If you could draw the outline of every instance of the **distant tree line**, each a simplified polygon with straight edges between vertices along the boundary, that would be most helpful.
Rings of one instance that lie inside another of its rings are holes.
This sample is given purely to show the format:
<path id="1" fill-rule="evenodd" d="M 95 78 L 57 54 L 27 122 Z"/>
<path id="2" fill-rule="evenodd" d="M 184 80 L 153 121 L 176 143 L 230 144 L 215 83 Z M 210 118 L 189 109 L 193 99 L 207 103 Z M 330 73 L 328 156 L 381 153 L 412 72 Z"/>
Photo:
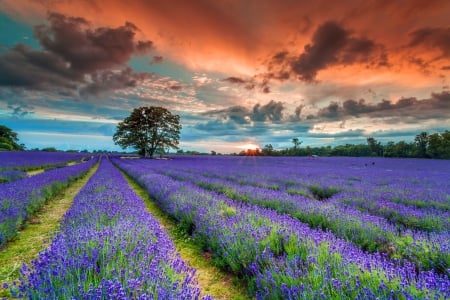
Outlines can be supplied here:
<path id="1" fill-rule="evenodd" d="M 292 138 L 293 147 L 279 150 L 277 150 L 270 144 L 265 145 L 262 149 L 250 149 L 242 151 L 235 155 L 248 156 L 357 156 L 364 156 L 420 158 L 450 159 L 450 131 L 446 130 L 445 132 L 429 134 L 426 132 L 422 132 L 416 136 L 412 142 L 401 141 L 397 142 L 390 141 L 385 144 L 383 144 L 372 137 L 367 138 L 367 144 L 349 144 L 333 146 L 309 147 L 311 146 L 300 147 L 302 142 L 297 138 Z"/>

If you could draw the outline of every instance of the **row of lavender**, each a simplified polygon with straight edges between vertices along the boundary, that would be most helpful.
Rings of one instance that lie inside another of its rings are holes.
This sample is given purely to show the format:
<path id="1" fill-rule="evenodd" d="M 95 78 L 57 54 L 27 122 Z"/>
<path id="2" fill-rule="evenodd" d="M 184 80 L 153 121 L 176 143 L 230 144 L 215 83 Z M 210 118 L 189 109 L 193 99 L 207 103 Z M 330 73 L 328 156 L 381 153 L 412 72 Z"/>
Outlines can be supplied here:
<path id="1" fill-rule="evenodd" d="M 12 182 L 0 185 L 0 247 L 17 234 L 18 230 L 24 221 L 32 214 L 42 207 L 42 205 L 74 180 L 80 177 L 87 172 L 96 163 L 97 159 L 91 159 L 89 161 L 75 165 L 52 170 L 37 175 Z"/>
<path id="2" fill-rule="evenodd" d="M 380 253 L 370 254 L 361 250 L 345 240 L 337 237 L 331 233 L 311 228 L 307 225 L 285 214 L 280 214 L 272 210 L 228 198 L 223 195 L 207 191 L 187 182 L 182 182 L 156 172 L 154 167 L 160 163 L 152 161 L 128 161 L 117 159 L 116 163 L 146 188 L 164 210 L 173 217 L 204 246 L 205 250 L 212 252 L 216 263 L 248 280 L 250 289 L 258 299 L 329 299 L 424 298 L 447 299 L 450 295 L 450 281 L 447 275 L 440 275 L 433 271 L 418 271 L 413 264 L 390 259 Z"/>
<path id="3" fill-rule="evenodd" d="M 54 166 L 61 166 L 71 161 L 81 161 L 82 159 L 90 157 L 91 155 L 86 153 L 68 152 L 54 152 L 32 151 L 0 151 L 0 170 L 11 169 L 29 169 Z"/>
<path id="4" fill-rule="evenodd" d="M 199 299 L 200 291 L 194 277 L 195 270 L 188 268 L 176 252 L 172 242 L 152 216 L 147 213 L 143 202 L 128 185 L 124 178 L 108 159 L 103 159 L 98 170 L 75 198 L 73 206 L 64 216 L 60 231 L 48 249 L 41 253 L 38 259 L 33 262 L 31 266 L 22 268 L 20 289 L 11 289 L 14 295 L 31 299 Z M 211 299 L 208 295 L 203 299 Z"/>
<path id="5" fill-rule="evenodd" d="M 350 198 L 344 198 L 349 193 L 334 196 L 334 200 L 326 202 L 299 195 L 291 195 L 282 191 L 240 184 L 225 179 L 208 177 L 197 174 L 191 170 L 189 172 L 171 168 L 165 165 L 163 170 L 157 171 L 177 179 L 191 182 L 203 188 L 223 194 L 232 199 L 276 210 L 281 213 L 287 214 L 304 222 L 315 228 L 319 227 L 325 230 L 330 230 L 335 235 L 349 240 L 362 249 L 372 252 L 383 252 L 394 258 L 403 258 L 415 263 L 419 269 L 429 270 L 433 269 L 441 273 L 447 272 L 450 265 L 450 242 L 449 223 L 450 217 L 448 212 L 440 212 L 430 216 L 429 222 L 433 224 L 445 224 L 445 229 L 438 232 L 427 232 L 400 227 L 381 216 L 371 215 L 354 208 L 341 204 Z"/>

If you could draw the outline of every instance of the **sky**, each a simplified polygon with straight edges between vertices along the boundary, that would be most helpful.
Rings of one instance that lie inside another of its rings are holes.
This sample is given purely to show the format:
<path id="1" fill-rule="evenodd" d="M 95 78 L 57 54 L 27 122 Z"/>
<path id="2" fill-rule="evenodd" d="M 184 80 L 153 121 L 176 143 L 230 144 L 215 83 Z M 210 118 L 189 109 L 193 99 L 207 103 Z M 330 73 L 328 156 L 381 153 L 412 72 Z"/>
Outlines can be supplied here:
<path id="1" fill-rule="evenodd" d="M 412 142 L 415 135 L 423 131 L 434 133 L 450 129 L 450 0 L 311 1 L 289 0 L 196 0 L 190 1 L 122 0 L 0 0 L 0 123 L 13 129 L 27 148 L 55 147 L 59 149 L 121 150 L 112 140 L 118 123 L 139 106 L 161 106 L 180 116 L 182 127 L 180 148 L 184 150 L 211 151 L 230 153 L 271 144 L 277 149 L 292 147 L 292 138 L 297 137 L 303 142 L 301 146 L 322 146 L 365 142 L 369 136 L 382 142 L 403 140 Z"/>

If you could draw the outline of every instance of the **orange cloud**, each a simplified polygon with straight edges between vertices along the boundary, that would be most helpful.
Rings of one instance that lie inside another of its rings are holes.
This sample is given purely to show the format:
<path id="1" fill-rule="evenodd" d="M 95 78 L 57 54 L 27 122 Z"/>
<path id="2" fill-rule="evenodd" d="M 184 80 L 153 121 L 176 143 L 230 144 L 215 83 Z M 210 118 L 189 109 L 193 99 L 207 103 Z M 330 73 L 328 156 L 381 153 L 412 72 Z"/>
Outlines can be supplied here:
<path id="1" fill-rule="evenodd" d="M 364 55 L 372 53 L 377 46 L 384 47 L 391 66 L 391 76 L 398 77 L 411 72 L 417 72 L 418 77 L 423 76 L 419 72 L 445 72 L 450 64 L 449 57 L 434 61 L 431 52 L 435 52 L 445 46 L 434 46 L 433 42 L 440 39 L 442 35 L 433 34 L 448 31 L 448 17 L 450 10 L 450 2 L 446 0 L 428 1 L 415 0 L 393 1 L 297 1 L 293 0 L 275 1 L 268 0 L 238 1 L 191 1 L 177 0 L 173 1 L 141 0 L 128 1 L 112 0 L 106 2 L 98 0 L 86 1 L 58 1 L 4 0 L 0 5 L 1 10 L 29 22 L 42 23 L 49 10 L 69 16 L 83 17 L 98 26 L 118 27 L 128 22 L 135 24 L 140 30 L 137 34 L 138 39 L 152 40 L 159 56 L 182 64 L 194 71 L 211 71 L 223 73 L 229 76 L 251 76 L 266 72 L 271 58 L 286 51 L 297 57 L 310 53 L 304 46 L 314 44 L 314 34 L 325 24 L 340 24 L 348 37 L 358 37 L 356 41 L 349 40 L 346 46 L 339 50 L 339 63 L 330 63 L 333 58 L 323 58 L 321 66 L 325 69 L 323 75 L 335 70 L 335 76 L 343 77 L 356 70 L 365 72 L 359 65 L 348 67 L 350 62 L 358 63 L 367 57 L 352 59 L 352 50 L 359 45 L 368 49 Z M 307 76 L 317 75 L 317 79 L 321 80 L 321 72 L 309 69 L 302 60 L 296 69 L 311 72 Z M 419 33 L 423 33 L 427 27 L 434 30 L 423 43 L 416 42 Z M 328 55 L 319 51 L 317 55 Z M 370 68 L 380 68 L 374 65 Z"/>

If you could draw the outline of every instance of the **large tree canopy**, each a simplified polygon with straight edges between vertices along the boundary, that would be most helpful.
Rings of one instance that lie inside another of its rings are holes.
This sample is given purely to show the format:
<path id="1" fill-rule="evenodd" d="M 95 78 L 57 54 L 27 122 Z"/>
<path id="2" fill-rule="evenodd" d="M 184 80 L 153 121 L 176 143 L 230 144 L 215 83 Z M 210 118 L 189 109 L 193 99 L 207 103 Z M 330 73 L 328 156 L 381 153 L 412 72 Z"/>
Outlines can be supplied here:
<path id="1" fill-rule="evenodd" d="M 124 121 L 119 123 L 117 127 L 117 131 L 113 137 L 114 142 L 124 148 L 132 147 L 138 150 L 140 154 L 146 157 L 152 157 L 156 150 L 168 147 L 177 149 L 180 137 L 180 132 L 182 127 L 179 122 L 181 118 L 177 115 L 173 115 L 170 111 L 162 107 L 155 107 L 143 107 L 135 108 L 129 117 L 125 118 Z"/>
<path id="2" fill-rule="evenodd" d="M 18 138 L 17 133 L 16 133 L 12 130 L 4 125 L 0 125 L 0 150 L 23 150 L 23 145 L 19 145 L 18 142 Z"/>

